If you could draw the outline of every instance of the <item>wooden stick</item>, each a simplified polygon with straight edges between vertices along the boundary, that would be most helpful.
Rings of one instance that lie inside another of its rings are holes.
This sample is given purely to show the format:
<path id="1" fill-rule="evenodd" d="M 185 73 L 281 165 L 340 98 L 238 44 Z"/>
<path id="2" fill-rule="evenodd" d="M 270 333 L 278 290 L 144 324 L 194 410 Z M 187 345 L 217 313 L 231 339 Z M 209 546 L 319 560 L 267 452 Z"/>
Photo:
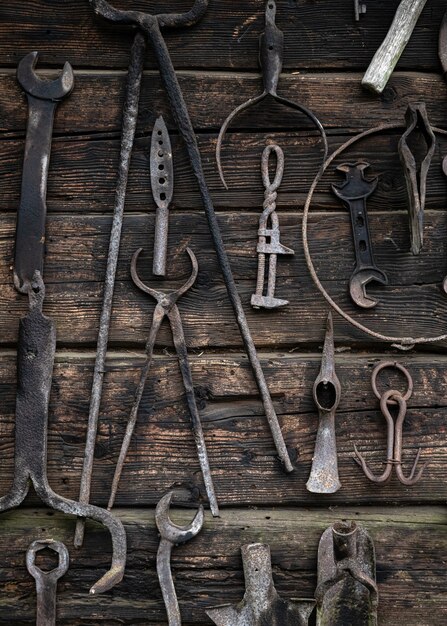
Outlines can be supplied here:
<path id="1" fill-rule="evenodd" d="M 376 93 L 380 94 L 385 87 L 398 61 L 410 38 L 420 15 L 427 1 L 428 0 L 402 0 L 397 10 L 392 24 L 382 44 L 374 56 L 362 80 L 362 85 Z"/>

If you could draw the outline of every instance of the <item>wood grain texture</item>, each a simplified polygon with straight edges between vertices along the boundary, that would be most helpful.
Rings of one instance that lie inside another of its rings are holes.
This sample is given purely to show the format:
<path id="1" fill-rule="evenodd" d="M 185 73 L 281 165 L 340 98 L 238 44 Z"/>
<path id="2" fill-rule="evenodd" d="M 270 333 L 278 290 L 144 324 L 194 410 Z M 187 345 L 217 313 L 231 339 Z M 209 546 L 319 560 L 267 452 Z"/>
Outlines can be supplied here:
<path id="1" fill-rule="evenodd" d="M 311 249 L 318 273 L 331 294 L 345 309 L 374 329 L 387 331 L 396 335 L 437 336 L 446 332 L 447 299 L 440 286 L 447 271 L 447 226 L 444 212 L 427 212 L 424 250 L 418 258 L 410 254 L 406 213 L 372 214 L 370 220 L 376 262 L 389 275 L 390 285 L 385 288 L 370 286 L 369 291 L 381 299 L 372 311 L 361 312 L 349 301 L 348 284 L 354 265 L 354 258 L 348 212 L 328 214 L 317 211 L 312 215 L 309 231 Z M 278 265 L 277 295 L 289 298 L 290 305 L 274 312 L 254 311 L 250 305 L 250 298 L 255 289 L 257 262 L 255 251 L 258 213 L 223 213 L 219 216 L 224 239 L 256 345 L 260 348 L 301 349 L 320 341 L 328 306 L 314 286 L 303 256 L 301 237 L 301 215 L 292 213 L 282 214 L 280 220 L 283 243 L 296 251 L 292 259 L 280 259 Z M 59 345 L 78 347 L 95 345 L 99 320 L 110 224 L 110 217 L 86 215 L 69 216 L 55 215 L 48 219 L 45 277 L 47 288 L 44 311 L 56 321 Z M 199 275 L 194 287 L 179 301 L 188 345 L 192 348 L 241 349 L 241 339 L 217 263 L 204 216 L 197 212 L 186 214 L 173 210 L 171 217 L 169 248 L 168 279 L 161 287 L 169 289 L 185 281 L 191 270 L 185 249 L 188 244 L 198 254 Z M 153 214 L 126 216 L 112 315 L 111 347 L 144 347 L 151 323 L 154 301 L 135 287 L 130 278 L 130 261 L 135 250 L 142 246 L 146 253 L 139 261 L 139 275 L 147 282 L 155 281 L 151 274 L 154 218 Z M 0 224 L 0 304 L 0 344 L 10 345 L 16 341 L 19 318 L 26 313 L 27 301 L 12 287 L 11 268 L 13 257 L 14 219 L 4 217 Z M 336 342 L 341 346 L 379 348 L 379 343 L 336 317 Z M 171 336 L 167 326 L 159 334 L 158 346 L 172 346 Z M 438 351 L 445 343 L 432 346 Z"/>
<path id="2" fill-rule="evenodd" d="M 323 497 L 308 493 L 305 486 L 310 470 L 318 422 L 311 388 L 319 369 L 320 354 L 302 355 L 275 353 L 262 355 L 262 362 L 289 451 L 297 467 L 291 475 L 285 475 L 279 464 L 256 387 L 246 359 L 238 355 L 197 355 L 191 350 L 191 366 L 196 397 L 202 421 L 217 495 L 221 506 L 304 505 L 326 506 L 347 503 L 413 502 L 444 503 L 447 498 L 444 470 L 447 439 L 445 419 L 446 395 L 446 357 L 400 356 L 399 361 L 408 366 L 414 379 L 414 393 L 409 403 L 404 429 L 404 471 L 411 466 L 418 448 L 422 447 L 422 459 L 431 461 L 420 483 L 410 488 L 402 486 L 395 478 L 385 487 L 379 488 L 368 481 L 353 460 L 354 444 L 364 453 L 376 473 L 381 471 L 386 445 L 385 422 L 370 386 L 371 370 L 385 355 L 337 355 L 337 372 L 342 385 L 342 399 L 336 418 L 337 445 L 342 489 L 332 496 Z M 143 397 L 138 422 L 126 462 L 116 506 L 156 505 L 162 491 L 177 487 L 192 490 L 196 497 L 206 500 L 177 362 L 171 350 L 156 357 Z M 58 493 L 72 498 L 77 496 L 83 456 L 93 362 L 93 353 L 63 353 L 57 356 L 50 405 L 49 445 L 48 465 L 50 484 Z M 92 497 L 97 504 L 106 505 L 115 466 L 143 359 L 141 353 L 115 354 L 108 360 L 95 460 Z M 14 449 L 15 356 L 4 352 L 0 360 L 1 450 L 0 494 L 6 493 L 12 478 Z M 402 388 L 404 382 L 390 373 L 392 382 Z"/>
<path id="3" fill-rule="evenodd" d="M 344 130 L 355 132 L 384 123 L 404 123 L 404 115 L 409 102 L 425 100 L 431 124 L 444 127 L 447 107 L 447 87 L 441 75 L 436 73 L 396 72 L 381 96 L 372 96 L 361 87 L 361 74 L 349 72 L 323 72 L 281 75 L 278 93 L 311 109 L 320 119 L 327 131 L 339 134 Z M 118 137 L 121 129 L 121 111 L 125 92 L 126 71 L 85 72 L 79 71 L 75 73 L 75 86 L 71 96 L 62 102 L 56 112 L 54 130 L 56 135 L 76 135 L 95 133 L 97 139 L 101 139 L 101 133 L 115 133 Z M 218 131 L 227 115 L 238 105 L 262 92 L 262 81 L 259 74 L 246 72 L 192 72 L 184 71 L 177 74 L 196 131 Z M 316 130 L 305 117 L 267 100 L 236 119 L 232 129 L 259 130 L 267 133 L 286 128 L 311 130 L 316 136 Z M 13 72 L 1 70 L 0 75 L 0 131 L 7 138 L 18 133 L 24 135 L 27 116 L 26 101 Z M 166 96 L 157 72 L 149 71 L 143 77 L 137 133 L 150 133 L 156 118 L 161 114 L 170 130 L 173 125 Z M 55 78 L 61 71 L 42 72 L 43 77 Z"/>
<path id="4" fill-rule="evenodd" d="M 16 66 L 20 58 L 37 46 L 41 49 L 43 62 L 58 66 L 67 59 L 76 66 L 96 68 L 127 68 L 132 32 L 127 28 L 117 28 L 95 17 L 87 0 L 38 0 L 29 1 L 24 4 L 21 0 L 9 0 L 0 6 L 0 65 Z M 285 36 L 285 67 L 289 70 L 317 68 L 351 68 L 365 69 L 386 34 L 399 2 L 395 0 L 376 0 L 368 5 L 368 11 L 359 24 L 355 20 L 352 0 L 298 0 L 294 1 L 278 0 L 277 22 Z M 207 68 L 256 69 L 258 65 L 258 38 L 264 27 L 265 4 L 256 0 L 211 0 L 207 13 L 200 23 L 193 28 L 164 32 L 176 68 Z M 438 70 L 438 64 L 435 38 L 445 9 L 443 0 L 433 0 L 423 13 L 408 47 L 401 59 L 400 67 L 408 69 Z M 115 6 L 122 8 L 130 7 L 144 11 L 182 11 L 191 8 L 191 0 L 160 0 L 155 4 L 149 4 L 144 0 L 114 0 Z M 154 59 L 149 51 L 146 66 L 154 68 Z"/>
<path id="5" fill-rule="evenodd" d="M 244 587 L 240 550 L 241 544 L 253 542 L 268 542 L 271 547 L 274 582 L 278 591 L 285 598 L 312 598 L 316 583 L 315 568 L 319 538 L 324 530 L 338 519 L 353 520 L 366 528 L 375 542 L 379 591 L 379 626 L 390 626 L 404 621 L 408 626 L 430 626 L 444 623 L 447 617 L 446 607 L 445 574 L 438 560 L 447 547 L 445 532 L 445 507 L 391 508 L 340 507 L 315 511 L 288 509 L 226 510 L 219 520 L 207 516 L 203 530 L 195 539 L 173 550 L 172 566 L 184 624 L 212 624 L 205 614 L 207 608 L 229 602 L 237 602 L 242 598 Z M 117 511 L 127 530 L 129 553 L 125 579 L 111 592 L 91 599 L 87 593 L 89 586 L 108 565 L 110 557 L 110 542 L 103 528 L 88 524 L 85 547 L 79 551 L 72 548 L 73 520 L 41 509 L 25 509 L 0 515 L 0 548 L 2 552 L 0 622 L 7 624 L 34 624 L 35 600 L 34 582 L 24 567 L 24 554 L 30 542 L 37 537 L 53 537 L 64 541 L 70 551 L 71 567 L 58 586 L 58 623 L 62 626 L 79 626 L 155 624 L 165 626 L 166 619 L 155 570 L 155 558 L 158 542 L 153 509 L 134 511 Z M 173 510 L 173 518 L 180 523 L 189 523 L 194 511 Z"/>

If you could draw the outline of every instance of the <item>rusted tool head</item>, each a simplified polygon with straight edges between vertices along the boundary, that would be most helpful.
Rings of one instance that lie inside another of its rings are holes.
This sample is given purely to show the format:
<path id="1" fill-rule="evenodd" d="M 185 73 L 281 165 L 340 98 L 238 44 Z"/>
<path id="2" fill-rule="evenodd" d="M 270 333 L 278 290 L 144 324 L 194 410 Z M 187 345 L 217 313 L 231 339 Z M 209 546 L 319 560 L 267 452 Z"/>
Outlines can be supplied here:
<path id="1" fill-rule="evenodd" d="M 70 63 L 65 62 L 61 75 L 57 78 L 53 80 L 45 80 L 39 77 L 35 72 L 35 68 L 38 58 L 38 52 L 34 51 L 25 56 L 19 63 L 17 70 L 17 80 L 25 91 L 36 98 L 41 99 L 55 101 L 61 100 L 70 94 L 74 86 L 74 75 Z"/>
<path id="2" fill-rule="evenodd" d="M 375 579 L 376 575 L 376 567 L 374 545 L 367 531 L 353 522 L 340 522 L 325 530 L 320 540 L 318 552 L 318 583 L 315 595 L 317 602 L 317 626 L 344 626 L 351 624 L 358 626 L 377 626 L 378 591 Z"/>
<path id="3" fill-rule="evenodd" d="M 246 544 L 241 548 L 246 590 L 243 600 L 237 605 L 230 605 L 206 610 L 207 614 L 217 626 L 262 626 L 266 625 L 295 626 L 306 626 L 315 604 L 313 600 L 289 601 L 280 598 L 275 588 L 272 575 L 270 548 L 267 544 Z"/>
<path id="4" fill-rule="evenodd" d="M 306 487 L 312 493 L 333 493 L 339 490 L 341 486 L 338 473 L 338 468 L 335 429 L 335 413 L 340 401 L 341 391 L 340 383 L 335 371 L 334 342 L 332 316 L 329 311 L 326 326 L 326 333 L 320 371 L 314 383 L 313 390 L 313 396 L 319 412 L 319 423 L 311 471 Z"/>
<path id="5" fill-rule="evenodd" d="M 192 287 L 198 275 L 198 263 L 195 255 L 191 248 L 187 247 L 186 250 L 190 258 L 192 266 L 192 271 L 190 276 L 186 282 L 179 288 L 168 293 L 156 289 L 148 286 L 138 277 L 137 264 L 139 256 L 144 248 L 139 248 L 134 254 L 131 261 L 131 273 L 132 279 L 136 286 L 144 292 L 151 296 L 157 301 L 162 303 L 163 307 L 166 311 L 175 304 L 178 299 Z"/>
<path id="6" fill-rule="evenodd" d="M 371 382 L 373 390 L 380 403 L 381 412 L 387 423 L 387 458 L 384 472 L 378 476 L 372 472 L 364 458 L 354 445 L 355 455 L 354 460 L 360 465 L 367 478 L 375 484 L 384 485 L 390 480 L 394 466 L 398 480 L 406 486 L 411 486 L 417 483 L 421 478 L 427 462 L 422 465 L 417 472 L 421 450 L 419 449 L 408 477 L 403 474 L 402 463 L 402 453 L 403 425 L 407 410 L 407 401 L 411 397 L 413 389 L 413 382 L 409 371 L 402 365 L 394 361 L 382 361 L 374 368 Z M 377 376 L 385 368 L 393 368 L 402 372 L 406 377 L 408 386 L 405 393 L 390 388 L 382 394 L 377 390 Z M 395 423 L 389 408 L 398 405 L 398 415 Z"/>
<path id="7" fill-rule="evenodd" d="M 402 136 L 398 145 L 400 159 L 404 169 L 409 205 L 408 209 L 411 240 L 411 252 L 415 255 L 419 254 L 423 245 L 423 232 L 426 189 L 427 176 L 436 145 L 436 139 L 427 116 L 425 103 L 409 104 L 406 113 L 407 129 Z M 421 156 L 422 143 L 424 146 L 425 156 Z M 416 148 L 415 139 L 420 144 Z"/>

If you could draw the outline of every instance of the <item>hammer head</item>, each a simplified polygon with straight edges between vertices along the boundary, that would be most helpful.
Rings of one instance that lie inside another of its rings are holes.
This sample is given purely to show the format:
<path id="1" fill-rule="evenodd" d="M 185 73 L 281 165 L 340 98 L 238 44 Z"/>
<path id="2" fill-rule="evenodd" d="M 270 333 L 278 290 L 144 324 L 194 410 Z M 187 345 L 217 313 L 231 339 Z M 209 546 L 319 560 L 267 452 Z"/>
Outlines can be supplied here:
<path id="1" fill-rule="evenodd" d="M 41 79 L 35 72 L 35 68 L 38 57 L 38 52 L 34 51 L 25 56 L 20 62 L 17 69 L 17 79 L 20 84 L 26 93 L 40 99 L 54 101 L 59 101 L 66 97 L 72 91 L 74 84 L 74 76 L 72 66 L 66 61 L 62 72 L 59 77 L 51 81 Z"/>

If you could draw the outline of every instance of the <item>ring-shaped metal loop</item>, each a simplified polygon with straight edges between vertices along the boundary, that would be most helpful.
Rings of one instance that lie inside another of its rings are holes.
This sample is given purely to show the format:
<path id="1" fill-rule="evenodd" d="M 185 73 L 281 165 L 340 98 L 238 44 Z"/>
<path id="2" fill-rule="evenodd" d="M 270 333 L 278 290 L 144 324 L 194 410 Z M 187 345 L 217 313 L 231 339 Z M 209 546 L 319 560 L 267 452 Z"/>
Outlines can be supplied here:
<path id="1" fill-rule="evenodd" d="M 371 378 L 371 385 L 374 393 L 379 400 L 381 400 L 384 394 L 380 394 L 377 387 L 377 376 L 384 368 L 394 368 L 403 373 L 406 378 L 408 385 L 407 391 L 401 395 L 404 401 L 407 402 L 411 397 L 413 390 L 413 380 L 408 370 L 401 364 L 395 361 L 383 361 L 374 368 Z M 390 397 L 388 404 L 396 405 L 398 402 Z M 384 393 L 390 394 L 390 391 L 397 391 L 395 390 L 390 390 Z"/>
<path id="2" fill-rule="evenodd" d="M 447 339 L 447 333 L 434 337 L 396 337 L 390 336 L 374 331 L 356 320 L 341 308 L 328 293 L 322 284 L 318 276 L 310 253 L 308 239 L 308 220 L 310 208 L 315 191 L 324 174 L 331 163 L 348 148 L 357 142 L 369 136 L 388 130 L 406 129 L 402 124 L 391 123 L 380 125 L 362 132 L 351 138 L 332 153 L 323 164 L 314 179 L 309 190 L 305 203 L 303 212 L 302 227 L 303 249 L 307 265 L 313 281 L 318 290 L 333 309 L 342 317 L 354 327 L 379 340 L 392 343 L 394 347 L 404 350 L 412 349 L 417 344 L 438 342 Z M 446 136 L 447 131 L 433 126 L 432 129 L 434 133 Z"/>

